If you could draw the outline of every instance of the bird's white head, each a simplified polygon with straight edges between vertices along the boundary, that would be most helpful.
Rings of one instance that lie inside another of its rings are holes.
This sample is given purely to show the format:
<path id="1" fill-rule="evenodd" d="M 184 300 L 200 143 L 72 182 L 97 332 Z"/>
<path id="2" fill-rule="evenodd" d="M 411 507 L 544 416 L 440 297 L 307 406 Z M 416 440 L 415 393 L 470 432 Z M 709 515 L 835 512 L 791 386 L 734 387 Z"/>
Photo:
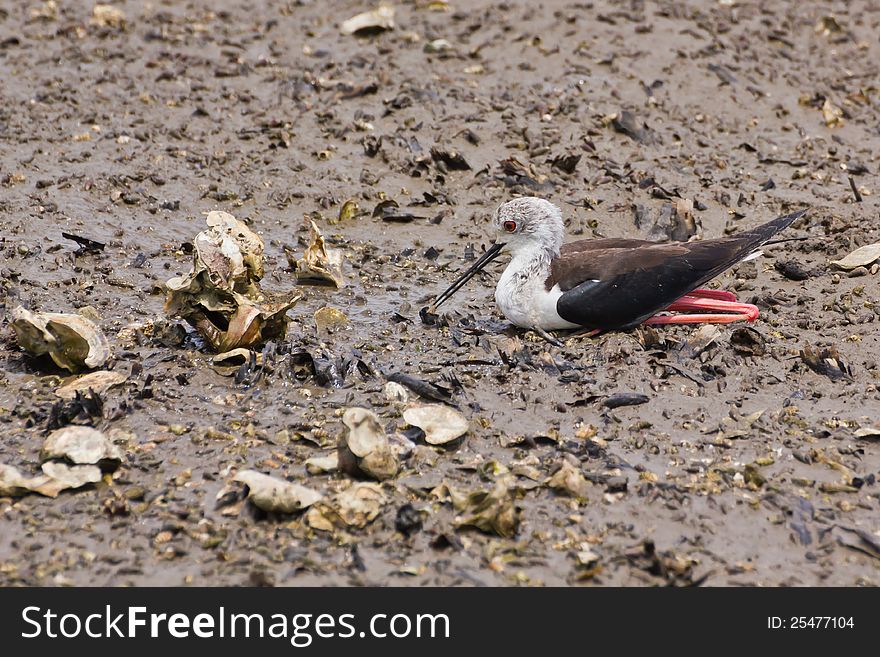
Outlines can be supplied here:
<path id="1" fill-rule="evenodd" d="M 564 225 L 560 209 L 548 201 L 535 197 L 523 197 L 506 202 L 499 206 L 493 217 L 493 226 L 496 232 L 496 242 L 504 245 L 503 250 L 508 251 L 515 257 L 520 253 L 540 251 L 549 251 L 551 255 L 557 255 L 564 240 Z"/>

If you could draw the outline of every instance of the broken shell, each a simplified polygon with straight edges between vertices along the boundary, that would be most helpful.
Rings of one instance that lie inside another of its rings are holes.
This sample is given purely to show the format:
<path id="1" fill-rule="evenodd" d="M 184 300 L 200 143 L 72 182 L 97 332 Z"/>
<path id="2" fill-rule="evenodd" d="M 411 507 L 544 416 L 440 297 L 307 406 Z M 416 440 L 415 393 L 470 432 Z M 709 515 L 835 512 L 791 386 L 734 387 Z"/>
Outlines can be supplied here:
<path id="1" fill-rule="evenodd" d="M 254 470 L 239 471 L 233 480 L 245 484 L 248 488 L 248 499 L 255 506 L 267 512 L 292 513 L 307 508 L 322 499 L 322 495 L 318 492 L 304 486 L 267 475 Z"/>
<path id="2" fill-rule="evenodd" d="M 223 254 L 229 254 L 236 263 L 240 257 L 242 265 L 247 269 L 251 279 L 258 280 L 262 279 L 264 272 L 263 260 L 264 246 L 262 239 L 245 224 L 227 212 L 217 211 L 208 212 L 206 219 L 209 230 L 201 233 L 203 241 L 207 241 L 210 236 L 211 242 L 219 246 Z M 229 241 L 233 242 L 236 247 L 230 246 Z M 199 242 L 194 245 L 199 249 Z M 221 237 L 218 244 L 217 236 Z"/>
<path id="3" fill-rule="evenodd" d="M 22 496 L 32 492 L 54 498 L 62 491 L 71 488 L 77 488 L 90 483 L 96 483 L 102 479 L 100 469 L 94 466 L 68 466 L 62 463 L 53 462 L 44 464 L 43 470 L 44 474 L 33 477 L 26 477 L 15 467 L 0 463 L 0 496 Z"/>
<path id="4" fill-rule="evenodd" d="M 340 289 L 344 286 L 344 278 L 341 271 L 343 256 L 341 251 L 327 247 L 323 236 L 314 221 L 309 220 L 311 238 L 310 243 L 302 259 L 289 262 L 296 273 L 298 282 L 302 281 L 322 283 L 329 283 Z M 291 260 L 289 254 L 287 260 Z"/>
<path id="5" fill-rule="evenodd" d="M 427 53 L 434 54 L 447 52 L 453 49 L 452 45 L 448 40 L 440 38 L 441 39 L 436 39 L 426 43 L 423 50 Z"/>
<path id="6" fill-rule="evenodd" d="M 764 337 L 758 331 L 750 327 L 741 327 L 733 331 L 730 337 L 730 342 L 734 351 L 740 354 L 745 355 L 760 356 L 764 354 L 766 350 Z"/>
<path id="7" fill-rule="evenodd" d="M 42 464 L 41 468 L 45 475 L 49 476 L 56 482 L 66 488 L 79 488 L 86 485 L 100 482 L 102 478 L 102 473 L 100 467 L 93 465 L 71 465 L 58 461 L 50 461 Z"/>
<path id="8" fill-rule="evenodd" d="M 828 15 L 819 18 L 814 27 L 816 33 L 827 37 L 833 34 L 840 34 L 845 31 L 834 15 Z"/>
<path id="9" fill-rule="evenodd" d="M 823 348 L 815 348 L 810 345 L 806 345 L 800 352 L 801 359 L 816 373 L 828 376 L 830 379 L 835 380 L 843 378 L 852 379 L 852 373 L 849 366 L 840 355 L 835 347 Z"/>
<path id="10" fill-rule="evenodd" d="M 378 417 L 372 412 L 363 408 L 356 407 L 347 409 L 343 415 L 343 423 L 347 430 L 340 440 L 338 448 L 338 459 L 339 469 L 353 476 L 362 473 L 378 480 L 389 479 L 398 473 L 398 465 L 396 457 Z"/>
<path id="11" fill-rule="evenodd" d="M 383 394 L 388 401 L 395 402 L 401 402 L 406 403 L 409 399 L 409 394 L 407 389 L 402 385 L 394 381 L 388 381 L 383 388 Z"/>
<path id="12" fill-rule="evenodd" d="M 72 466 L 55 461 L 43 464 L 43 474 L 35 477 L 26 477 L 15 467 L 0 463 L 0 496 L 8 495 L 14 497 L 35 493 L 49 497 L 57 497 L 60 492 L 69 488 L 78 488 L 101 481 L 101 469 L 93 465 L 76 465 Z"/>
<path id="13" fill-rule="evenodd" d="M 396 457 L 393 451 L 387 445 L 370 453 L 359 461 L 359 467 L 362 472 L 375 479 L 381 481 L 395 476 L 399 469 Z"/>
<path id="14" fill-rule="evenodd" d="M 376 518 L 385 502 L 386 497 L 380 485 L 369 483 L 356 483 L 338 494 L 334 500 L 337 511 L 344 522 L 349 526 L 362 527 Z"/>
<path id="15" fill-rule="evenodd" d="M 126 14 L 120 9 L 108 4 L 96 4 L 93 8 L 92 16 L 89 22 L 93 26 L 112 28 L 118 30 L 124 30 L 126 26 Z"/>
<path id="16" fill-rule="evenodd" d="M 854 436 L 858 438 L 880 438 L 880 426 L 874 426 L 872 427 L 862 427 L 855 431 Z"/>
<path id="17" fill-rule="evenodd" d="M 281 301 L 256 304 L 244 298 L 237 297 L 239 305 L 236 311 L 229 320 L 228 328 L 216 348 L 223 351 L 241 347 L 255 346 L 271 339 L 283 337 L 286 333 L 288 323 L 287 312 L 302 296 L 296 295 L 291 298 Z"/>
<path id="18" fill-rule="evenodd" d="M 567 460 L 563 460 L 561 467 L 547 480 L 546 485 L 551 488 L 557 491 L 576 498 L 582 498 L 586 497 L 587 489 L 589 485 L 579 468 L 575 466 Z"/>
<path id="19" fill-rule="evenodd" d="M 393 7 L 386 5 L 381 5 L 375 9 L 356 15 L 343 22 L 340 26 L 340 32 L 344 35 L 366 35 L 388 30 L 394 29 L 395 25 L 394 20 L 395 11 Z"/>
<path id="20" fill-rule="evenodd" d="M 213 370 L 222 376 L 232 376 L 245 364 L 251 362 L 252 359 L 258 366 L 262 361 L 262 353 L 258 353 L 246 348 L 238 348 L 215 355 L 211 359 L 211 365 Z"/>
<path id="21" fill-rule="evenodd" d="M 198 330 L 214 351 L 225 352 L 235 349 L 254 346 L 271 339 L 285 336 L 288 323 L 286 312 L 299 300 L 300 294 L 277 300 L 267 300 L 258 283 L 264 274 L 262 239 L 242 222 L 226 212 L 212 211 L 206 218 L 208 229 L 199 233 L 194 242 L 194 260 L 192 270 L 184 276 L 175 277 L 165 282 L 168 293 L 165 308 L 167 313 L 181 317 Z"/>
<path id="22" fill-rule="evenodd" d="M 473 527 L 488 533 L 494 533 L 505 538 L 511 538 L 517 533 L 520 522 L 520 509 L 515 506 L 513 493 L 511 476 L 507 475 L 499 479 L 491 491 L 480 491 L 470 494 L 464 504 L 465 508 L 469 511 L 467 517 L 458 520 L 456 524 L 460 527 L 467 526 Z"/>
<path id="23" fill-rule="evenodd" d="M 353 454 L 359 457 L 363 457 L 370 453 L 382 444 L 387 442 L 383 428 L 377 416 L 372 412 L 364 408 L 354 407 L 346 410 L 343 416 L 343 422 L 348 429 L 346 444 Z"/>
<path id="24" fill-rule="evenodd" d="M 715 324 L 705 324 L 694 331 L 683 346 L 682 351 L 686 357 L 693 358 L 699 355 L 720 338 L 722 334 L 721 330 Z"/>
<path id="25" fill-rule="evenodd" d="M 362 528 L 374 520 L 378 516 L 386 502 L 386 496 L 379 484 L 360 482 L 351 485 L 337 494 L 329 503 L 323 503 L 313 506 L 308 512 L 306 518 L 311 528 L 323 531 L 331 531 L 336 527 L 342 525 L 349 527 Z"/>
<path id="26" fill-rule="evenodd" d="M 56 491 L 52 494 L 40 489 L 52 482 L 51 477 L 46 476 L 30 478 L 25 477 L 16 467 L 0 463 L 0 496 L 9 496 L 16 497 L 25 495 L 31 492 L 37 492 L 54 498 L 60 491 Z"/>
<path id="27" fill-rule="evenodd" d="M 41 452 L 41 460 L 46 461 L 52 459 L 64 459 L 74 464 L 81 465 L 98 465 L 105 470 L 114 470 L 123 459 L 122 451 L 115 445 L 101 432 L 89 427 L 72 425 L 52 432 L 46 439 Z"/>
<path id="28" fill-rule="evenodd" d="M 349 199 L 344 203 L 340 209 L 337 222 L 346 221 L 355 217 L 360 211 L 359 205 L 354 199 Z"/>
<path id="29" fill-rule="evenodd" d="M 866 267 L 870 265 L 880 258 L 880 242 L 861 247 L 840 260 L 831 261 L 831 265 L 844 270 L 852 270 L 861 267 Z"/>
<path id="30" fill-rule="evenodd" d="M 406 422 L 421 429 L 425 434 L 425 441 L 430 444 L 437 445 L 448 443 L 462 436 L 468 431 L 469 425 L 467 419 L 456 411 L 444 405 L 436 404 L 432 405 L 416 406 L 406 409 L 402 415 Z"/>
<path id="31" fill-rule="evenodd" d="M 333 472 L 339 469 L 338 453 L 334 452 L 323 456 L 311 457 L 305 461 L 305 466 L 308 473 L 313 475 Z"/>
<path id="32" fill-rule="evenodd" d="M 263 258 L 263 241 L 243 223 L 227 213 L 214 211 L 208 214 L 206 221 L 209 229 L 199 232 L 194 240 L 193 269 L 186 275 L 170 279 L 165 285 L 171 292 L 195 294 L 205 292 L 215 288 L 220 291 L 246 294 L 258 291 L 256 284 L 264 275 Z M 230 302 L 221 297 L 213 300 L 208 309 L 219 311 Z M 168 303 L 181 302 L 186 299 L 170 297 Z"/>
<path id="33" fill-rule="evenodd" d="M 315 312 L 314 317 L 316 328 L 319 333 L 329 329 L 343 326 L 349 323 L 348 317 L 342 312 L 329 306 L 325 306 Z"/>
<path id="34" fill-rule="evenodd" d="M 826 98 L 821 108 L 821 112 L 825 123 L 827 127 L 838 127 L 843 125 L 843 110 L 831 103 L 829 99 Z"/>
<path id="35" fill-rule="evenodd" d="M 77 314 L 45 313 L 32 313 L 20 306 L 12 311 L 12 322 L 19 344 L 30 353 L 38 356 L 48 353 L 56 364 L 72 372 L 77 372 L 84 368 L 97 368 L 105 364 L 112 354 L 107 339 L 99 327 L 89 320 Z"/>
<path id="36" fill-rule="evenodd" d="M 81 376 L 72 380 L 58 388 L 55 392 L 56 396 L 65 399 L 74 399 L 78 393 L 84 394 L 92 391 L 97 394 L 102 394 L 108 390 L 123 383 L 127 380 L 127 376 L 119 372 L 102 370 Z"/>

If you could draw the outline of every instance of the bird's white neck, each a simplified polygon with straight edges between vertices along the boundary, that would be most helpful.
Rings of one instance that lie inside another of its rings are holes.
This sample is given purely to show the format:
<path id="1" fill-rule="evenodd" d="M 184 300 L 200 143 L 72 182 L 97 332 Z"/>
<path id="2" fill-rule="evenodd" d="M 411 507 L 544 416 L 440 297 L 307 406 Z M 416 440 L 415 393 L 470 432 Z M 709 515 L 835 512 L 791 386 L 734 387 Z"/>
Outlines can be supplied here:
<path id="1" fill-rule="evenodd" d="M 545 288 L 545 282 L 549 274 L 553 253 L 549 248 L 541 249 L 519 249 L 513 253 L 513 258 L 499 279 L 495 293 L 495 300 L 504 315 L 517 326 L 527 328 L 542 327 L 559 318 L 555 310 L 555 300 L 558 294 L 552 294 Z"/>
<path id="2" fill-rule="evenodd" d="M 523 281 L 533 278 L 539 279 L 543 282 L 549 274 L 551 261 L 558 255 L 559 251 L 558 247 L 554 249 L 546 244 L 528 244 L 526 246 L 511 250 L 512 257 L 499 282 L 499 286 L 506 278 L 509 284 L 514 284 L 518 281 Z"/>

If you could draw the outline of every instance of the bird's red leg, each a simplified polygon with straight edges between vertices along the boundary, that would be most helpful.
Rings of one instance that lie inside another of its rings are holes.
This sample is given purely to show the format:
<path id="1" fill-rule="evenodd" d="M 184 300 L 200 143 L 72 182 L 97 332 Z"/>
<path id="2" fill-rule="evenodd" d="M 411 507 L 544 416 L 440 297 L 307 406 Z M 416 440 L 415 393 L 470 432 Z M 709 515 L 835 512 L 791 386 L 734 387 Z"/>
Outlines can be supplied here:
<path id="1" fill-rule="evenodd" d="M 737 321 L 753 321 L 758 318 L 759 310 L 755 305 L 742 303 L 730 300 L 732 293 L 712 290 L 695 290 L 667 307 L 665 311 L 682 314 L 664 315 L 657 315 L 648 319 L 643 323 L 648 325 L 669 324 L 707 323 L 729 323 Z"/>
<path id="2" fill-rule="evenodd" d="M 751 321 L 747 315 L 743 314 L 701 314 L 686 313 L 682 314 L 662 315 L 656 315 L 643 322 L 643 325 L 685 324 L 709 323 L 716 324 L 730 323 L 740 321 Z"/>
<path id="3" fill-rule="evenodd" d="M 576 330 L 571 333 L 566 337 L 575 338 L 591 338 L 596 336 L 602 332 L 602 329 L 586 329 Z"/>
<path id="4" fill-rule="evenodd" d="M 696 289 L 684 296 L 713 299 L 725 301 L 736 302 L 738 297 L 732 292 L 722 290 L 702 289 Z"/>
<path id="5" fill-rule="evenodd" d="M 740 314 L 744 315 L 743 319 L 750 321 L 754 321 L 758 316 L 759 310 L 757 306 L 751 304 L 707 298 L 699 298 L 686 295 L 667 307 L 667 311 L 676 312 L 701 311 L 704 312 L 726 312 Z"/>

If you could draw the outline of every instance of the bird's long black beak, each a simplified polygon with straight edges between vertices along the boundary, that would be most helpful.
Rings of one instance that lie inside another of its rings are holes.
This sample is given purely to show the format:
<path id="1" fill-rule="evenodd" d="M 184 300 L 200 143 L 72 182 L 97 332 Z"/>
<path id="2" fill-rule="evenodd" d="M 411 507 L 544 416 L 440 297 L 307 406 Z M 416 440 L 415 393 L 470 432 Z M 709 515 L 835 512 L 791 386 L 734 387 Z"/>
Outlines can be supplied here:
<path id="1" fill-rule="evenodd" d="M 499 255 L 504 244 L 495 242 L 491 245 L 476 262 L 459 277 L 456 281 L 452 283 L 448 289 L 438 296 L 428 311 L 433 311 L 447 300 L 475 275 Z"/>

